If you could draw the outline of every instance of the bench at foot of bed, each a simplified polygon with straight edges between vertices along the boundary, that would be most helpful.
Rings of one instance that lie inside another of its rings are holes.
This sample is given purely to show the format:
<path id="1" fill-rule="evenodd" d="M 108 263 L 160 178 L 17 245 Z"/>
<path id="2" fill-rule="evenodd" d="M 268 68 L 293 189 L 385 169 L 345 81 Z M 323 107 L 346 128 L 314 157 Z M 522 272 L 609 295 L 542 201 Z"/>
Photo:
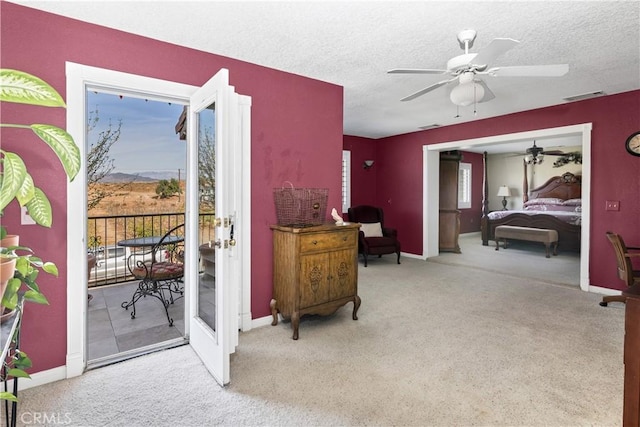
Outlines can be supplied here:
<path id="1" fill-rule="evenodd" d="M 499 250 L 499 243 L 501 239 L 503 242 L 503 247 L 507 249 L 507 239 L 521 240 L 535 242 L 540 242 L 544 244 L 546 249 L 546 258 L 550 258 L 550 253 L 551 245 L 553 245 L 553 256 L 557 255 L 558 234 L 556 230 L 532 228 L 515 226 L 509 226 L 503 225 L 495 228 L 495 233 L 496 251 Z"/>

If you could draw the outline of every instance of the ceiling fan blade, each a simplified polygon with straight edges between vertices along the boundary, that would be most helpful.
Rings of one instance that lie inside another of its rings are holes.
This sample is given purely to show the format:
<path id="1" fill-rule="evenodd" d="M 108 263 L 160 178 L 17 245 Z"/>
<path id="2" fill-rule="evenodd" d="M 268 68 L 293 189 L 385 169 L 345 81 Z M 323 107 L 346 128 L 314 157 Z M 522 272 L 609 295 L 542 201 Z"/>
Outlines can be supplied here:
<path id="1" fill-rule="evenodd" d="M 541 153 L 545 155 L 549 155 L 560 156 L 567 154 L 559 150 L 551 150 L 549 151 L 542 151 Z"/>
<path id="2" fill-rule="evenodd" d="M 496 38 L 478 52 L 471 62 L 476 65 L 486 65 L 491 63 L 498 57 L 507 51 L 519 44 L 519 41 L 508 38 Z"/>
<path id="3" fill-rule="evenodd" d="M 388 71 L 387 72 L 387 73 L 392 74 L 442 74 L 447 73 L 447 70 L 431 69 L 392 69 Z"/>
<path id="4" fill-rule="evenodd" d="M 483 98 L 479 101 L 477 102 L 481 103 L 489 101 L 495 98 L 494 94 L 489 88 L 483 80 L 479 79 L 475 81 L 484 87 L 484 94 Z"/>
<path id="5" fill-rule="evenodd" d="M 556 64 L 554 65 L 522 66 L 496 67 L 490 69 L 485 73 L 492 76 L 525 77 L 558 77 L 567 74 L 569 70 L 569 64 Z"/>
<path id="6" fill-rule="evenodd" d="M 441 81 L 425 88 L 406 97 L 400 100 L 403 101 L 407 101 L 412 100 L 427 93 L 436 89 L 444 85 L 457 79 L 457 76 L 451 79 Z"/>

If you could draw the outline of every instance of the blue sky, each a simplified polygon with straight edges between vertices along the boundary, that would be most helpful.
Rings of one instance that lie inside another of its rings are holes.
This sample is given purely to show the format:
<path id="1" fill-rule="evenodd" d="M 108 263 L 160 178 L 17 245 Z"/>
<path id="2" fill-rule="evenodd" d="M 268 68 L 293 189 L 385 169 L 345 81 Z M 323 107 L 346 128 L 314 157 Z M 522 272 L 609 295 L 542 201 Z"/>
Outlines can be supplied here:
<path id="1" fill-rule="evenodd" d="M 154 101 L 131 97 L 91 92 L 87 93 L 88 112 L 98 110 L 99 123 L 89 136 L 89 143 L 95 143 L 99 132 L 107 128 L 110 118 L 113 130 L 117 126 L 118 120 L 122 120 L 121 137 L 111 148 L 109 155 L 114 161 L 115 168 L 112 172 L 132 173 L 153 171 L 158 172 L 177 172 L 179 168 L 185 177 L 186 159 L 186 142 L 180 140 L 174 128 L 183 108 L 181 104 Z"/>

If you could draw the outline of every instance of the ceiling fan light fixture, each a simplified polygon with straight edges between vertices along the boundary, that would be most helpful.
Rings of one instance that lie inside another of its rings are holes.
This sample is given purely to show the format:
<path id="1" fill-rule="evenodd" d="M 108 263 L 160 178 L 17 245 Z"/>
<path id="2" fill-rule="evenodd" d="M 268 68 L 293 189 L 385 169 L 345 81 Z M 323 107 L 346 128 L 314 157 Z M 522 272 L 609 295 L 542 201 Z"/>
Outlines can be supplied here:
<path id="1" fill-rule="evenodd" d="M 483 86 L 474 81 L 467 83 L 462 83 L 453 88 L 450 94 L 451 101 L 456 105 L 465 107 L 480 101 L 484 97 L 485 93 Z"/>
<path id="2" fill-rule="evenodd" d="M 531 153 L 529 153 L 524 156 L 524 160 L 527 164 L 532 165 L 538 165 L 542 163 L 545 156 L 541 153 L 534 155 Z"/>

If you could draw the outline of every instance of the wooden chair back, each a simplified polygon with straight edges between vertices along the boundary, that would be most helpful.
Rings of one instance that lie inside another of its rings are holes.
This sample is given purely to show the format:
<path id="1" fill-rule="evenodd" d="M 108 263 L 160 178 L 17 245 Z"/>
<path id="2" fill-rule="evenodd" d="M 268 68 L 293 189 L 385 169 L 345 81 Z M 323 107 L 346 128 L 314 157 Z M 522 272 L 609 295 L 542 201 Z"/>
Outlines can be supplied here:
<path id="1" fill-rule="evenodd" d="M 607 232 L 606 234 L 614 249 L 616 257 L 618 275 L 620 279 L 624 281 L 627 286 L 632 286 L 634 283 L 634 274 L 630 257 L 628 255 L 628 251 L 623 239 L 620 235 L 612 232 Z"/>

